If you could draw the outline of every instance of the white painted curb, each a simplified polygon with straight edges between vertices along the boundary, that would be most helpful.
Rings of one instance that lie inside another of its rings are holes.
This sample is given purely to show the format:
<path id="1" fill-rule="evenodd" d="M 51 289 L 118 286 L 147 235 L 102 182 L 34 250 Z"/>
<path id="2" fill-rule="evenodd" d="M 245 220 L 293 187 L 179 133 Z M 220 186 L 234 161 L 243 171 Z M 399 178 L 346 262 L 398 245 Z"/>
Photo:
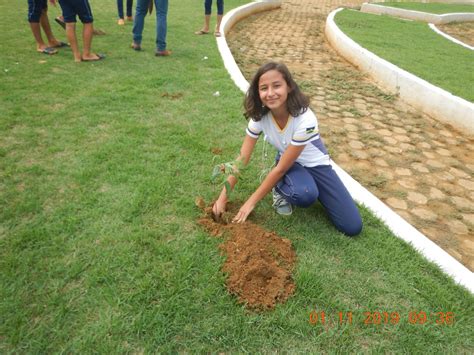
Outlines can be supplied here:
<path id="1" fill-rule="evenodd" d="M 472 293 L 474 293 L 474 274 L 455 259 L 409 224 L 386 205 L 366 189 L 336 164 L 332 162 L 333 167 L 354 199 L 358 202 L 364 205 L 369 209 L 388 226 L 391 231 L 398 237 L 409 243 L 425 257 L 429 260 L 434 262 L 457 282 L 468 289 Z M 264 10 L 261 3 L 266 2 L 269 9 L 279 8 L 281 4 L 280 0 L 269 1 L 261 1 L 248 4 L 235 9 L 225 15 L 222 22 L 224 30 L 223 32 L 227 32 L 235 22 L 245 17 Z M 217 39 L 218 47 L 226 68 L 231 76 L 232 79 L 242 92 L 246 93 L 248 89 L 249 84 L 243 76 L 234 59 L 228 47 L 224 36 Z M 268 6 L 271 2 L 272 6 Z"/>
<path id="2" fill-rule="evenodd" d="M 329 14 L 326 22 L 325 33 L 332 47 L 347 60 L 369 75 L 380 84 L 390 91 L 399 93 L 401 98 L 416 108 L 439 120 L 452 125 L 469 135 L 474 135 L 474 104 L 433 85 L 377 56 L 359 45 L 341 31 L 334 22 L 335 14 L 344 9 L 340 8 Z"/>
<path id="3" fill-rule="evenodd" d="M 457 22 L 474 21 L 474 13 L 456 13 L 442 14 L 440 15 L 417 11 L 413 10 L 401 9 L 387 6 L 365 3 L 361 7 L 361 12 L 371 13 L 376 14 L 383 14 L 413 20 L 422 21 L 430 23 L 439 24 L 444 24 L 452 22 Z"/>
<path id="4" fill-rule="evenodd" d="M 429 239 L 392 210 L 385 204 L 361 185 L 342 169 L 334 163 L 332 163 L 335 170 L 354 199 L 365 206 L 376 216 L 383 221 L 396 236 L 410 244 L 426 258 L 436 264 L 457 282 L 465 287 L 472 293 L 474 293 L 474 274 L 468 269 L 436 244 Z"/>
<path id="5" fill-rule="evenodd" d="M 453 42 L 471 50 L 474 50 L 474 47 L 473 47 L 458 40 L 452 37 L 438 29 L 433 23 L 430 23 L 429 26 L 431 29 L 440 35 Z"/>
<path id="6" fill-rule="evenodd" d="M 240 90 L 246 93 L 249 86 L 249 84 L 241 72 L 234 59 L 226 41 L 225 36 L 235 23 L 246 17 L 259 12 L 275 9 L 281 6 L 281 0 L 260 0 L 242 6 L 232 10 L 223 17 L 221 24 L 222 32 L 223 36 L 217 38 L 218 49 L 223 59 L 225 67 L 231 76 L 232 79 Z"/>

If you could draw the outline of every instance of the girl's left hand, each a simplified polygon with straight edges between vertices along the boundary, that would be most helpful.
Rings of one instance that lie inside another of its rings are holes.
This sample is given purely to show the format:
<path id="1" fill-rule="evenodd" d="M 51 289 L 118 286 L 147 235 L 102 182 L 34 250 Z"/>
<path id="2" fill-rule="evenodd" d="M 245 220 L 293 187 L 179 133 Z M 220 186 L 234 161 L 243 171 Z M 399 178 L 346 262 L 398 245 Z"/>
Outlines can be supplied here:
<path id="1" fill-rule="evenodd" d="M 239 211 L 233 219 L 232 222 L 235 223 L 241 223 L 245 222 L 248 216 L 252 211 L 254 208 L 256 206 L 248 201 L 240 208 L 240 210 Z"/>

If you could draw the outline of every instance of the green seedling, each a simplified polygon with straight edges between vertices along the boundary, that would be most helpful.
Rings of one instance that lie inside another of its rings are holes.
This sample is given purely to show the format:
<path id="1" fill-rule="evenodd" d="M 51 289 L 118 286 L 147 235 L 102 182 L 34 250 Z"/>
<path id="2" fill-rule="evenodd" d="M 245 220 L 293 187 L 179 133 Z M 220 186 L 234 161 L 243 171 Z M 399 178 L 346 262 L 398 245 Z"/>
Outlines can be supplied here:
<path id="1" fill-rule="evenodd" d="M 228 181 L 228 176 L 233 176 L 237 178 L 241 178 L 241 173 L 244 167 L 242 161 L 238 160 L 234 160 L 232 161 L 218 164 L 214 166 L 213 171 L 211 177 L 211 182 L 216 184 L 217 183 L 220 185 L 224 185 L 226 192 L 227 196 L 230 196 L 232 190 L 229 182 Z"/>

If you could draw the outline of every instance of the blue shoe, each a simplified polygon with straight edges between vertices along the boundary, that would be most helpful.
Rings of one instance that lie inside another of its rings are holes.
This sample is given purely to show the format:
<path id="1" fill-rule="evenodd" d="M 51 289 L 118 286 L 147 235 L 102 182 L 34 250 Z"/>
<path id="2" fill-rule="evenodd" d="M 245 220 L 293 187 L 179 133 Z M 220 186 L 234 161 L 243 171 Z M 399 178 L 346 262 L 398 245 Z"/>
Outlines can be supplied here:
<path id="1" fill-rule="evenodd" d="M 292 205 L 280 194 L 273 188 L 272 190 L 273 198 L 273 206 L 279 215 L 288 216 L 292 214 Z"/>

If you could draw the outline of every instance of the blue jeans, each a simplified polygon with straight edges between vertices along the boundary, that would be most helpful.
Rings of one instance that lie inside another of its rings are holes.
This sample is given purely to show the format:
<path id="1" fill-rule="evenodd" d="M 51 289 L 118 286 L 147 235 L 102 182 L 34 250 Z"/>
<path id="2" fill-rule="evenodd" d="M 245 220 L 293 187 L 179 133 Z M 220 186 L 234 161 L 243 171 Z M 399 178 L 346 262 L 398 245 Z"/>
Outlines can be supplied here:
<path id="1" fill-rule="evenodd" d="M 167 20 L 168 4 L 168 0 L 154 0 L 156 16 L 156 47 L 158 51 L 162 51 L 166 49 Z M 133 35 L 133 42 L 137 44 L 141 44 L 144 25 L 146 15 L 148 10 L 148 6 L 149 0 L 138 0 L 137 3 L 135 16 L 134 23 L 132 31 Z"/>
<path id="2" fill-rule="evenodd" d="M 212 0 L 205 0 L 205 15 L 210 15 L 212 11 Z M 223 15 L 224 0 L 217 0 L 217 14 L 219 15 Z"/>
<path id="3" fill-rule="evenodd" d="M 330 165 L 322 165 L 314 167 L 304 167 L 294 162 L 292 167 L 287 171 L 285 175 L 277 184 L 275 188 L 287 201 L 294 205 L 302 207 L 308 207 L 314 203 L 318 199 L 325 209 L 331 221 L 339 231 L 349 236 L 354 236 L 360 233 L 362 229 L 362 221 L 358 209 L 349 193 L 335 172 Z"/>
<path id="4" fill-rule="evenodd" d="M 117 0 L 118 17 L 121 19 L 125 18 L 124 17 L 123 6 L 123 0 Z M 132 17 L 132 12 L 133 0 L 126 0 L 126 13 L 127 17 Z"/>

